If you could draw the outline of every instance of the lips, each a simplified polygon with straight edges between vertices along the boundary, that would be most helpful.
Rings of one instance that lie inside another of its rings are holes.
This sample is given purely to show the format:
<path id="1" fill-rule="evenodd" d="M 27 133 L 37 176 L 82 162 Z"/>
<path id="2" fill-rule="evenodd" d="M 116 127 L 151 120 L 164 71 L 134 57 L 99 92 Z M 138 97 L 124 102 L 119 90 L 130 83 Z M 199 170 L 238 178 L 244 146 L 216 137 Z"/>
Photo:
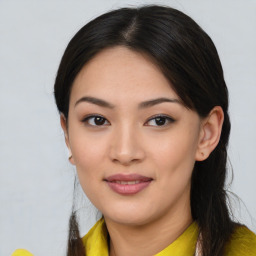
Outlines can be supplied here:
<path id="1" fill-rule="evenodd" d="M 126 195 L 130 195 L 135 194 L 141 191 L 147 187 L 151 182 L 153 180 L 152 178 L 136 174 L 126 174 L 128 175 L 121 174 L 117 174 L 108 177 L 104 179 L 112 190 L 117 193 L 119 194 Z"/>

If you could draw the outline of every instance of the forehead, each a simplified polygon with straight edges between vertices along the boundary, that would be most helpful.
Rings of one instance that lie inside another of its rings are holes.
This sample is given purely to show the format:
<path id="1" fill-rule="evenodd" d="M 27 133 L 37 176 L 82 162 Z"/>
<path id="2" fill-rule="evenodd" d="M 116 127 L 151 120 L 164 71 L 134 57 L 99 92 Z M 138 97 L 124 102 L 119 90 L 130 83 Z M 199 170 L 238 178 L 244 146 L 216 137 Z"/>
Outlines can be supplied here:
<path id="1" fill-rule="evenodd" d="M 153 63 L 153 61 L 147 56 L 141 53 L 134 51 L 122 46 L 110 48 L 104 50 L 99 53 L 85 65 L 75 79 L 71 93 L 71 101 L 80 97 L 89 95 L 91 96 L 106 97 L 121 101 L 130 98 L 130 100 L 143 100 L 147 98 L 168 96 L 178 98 L 178 97 L 172 88 L 170 83 L 162 73 L 159 67 Z"/>

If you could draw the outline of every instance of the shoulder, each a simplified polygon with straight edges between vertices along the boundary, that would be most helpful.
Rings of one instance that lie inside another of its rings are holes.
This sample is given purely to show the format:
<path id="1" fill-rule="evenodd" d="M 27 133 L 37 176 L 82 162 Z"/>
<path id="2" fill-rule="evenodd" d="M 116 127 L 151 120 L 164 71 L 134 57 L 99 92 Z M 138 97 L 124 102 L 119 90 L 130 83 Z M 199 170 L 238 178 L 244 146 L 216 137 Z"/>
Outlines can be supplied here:
<path id="1" fill-rule="evenodd" d="M 225 250 L 225 255 L 228 256 L 255 256 L 256 254 L 256 235 L 250 230 L 245 226 L 238 225 L 235 229 L 232 235 L 230 240 L 227 244 Z"/>
<path id="2" fill-rule="evenodd" d="M 19 250 L 15 250 L 15 252 L 10 256 L 33 256 L 33 254 L 32 254 L 26 250 L 22 249 L 17 249 Z"/>
<path id="3" fill-rule="evenodd" d="M 101 255 L 102 256 L 108 256 L 108 236 L 107 229 L 105 223 L 104 218 L 101 218 L 82 239 L 82 241 L 86 251 L 86 255 L 89 256 Z"/>

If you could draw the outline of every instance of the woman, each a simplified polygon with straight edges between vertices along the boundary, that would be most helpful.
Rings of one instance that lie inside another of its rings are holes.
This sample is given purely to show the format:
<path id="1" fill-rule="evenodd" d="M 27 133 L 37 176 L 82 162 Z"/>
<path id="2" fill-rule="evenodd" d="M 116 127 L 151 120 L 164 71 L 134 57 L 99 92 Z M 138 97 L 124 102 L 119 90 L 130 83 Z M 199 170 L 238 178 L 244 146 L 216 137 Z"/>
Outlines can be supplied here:
<path id="1" fill-rule="evenodd" d="M 62 58 L 55 82 L 55 97 L 67 146 L 70 151 L 70 162 L 75 165 L 81 186 L 90 200 L 104 215 L 81 240 L 74 212 L 71 216 L 68 255 L 104 256 L 149 255 L 199 255 L 208 256 L 231 255 L 256 255 L 256 236 L 244 226 L 232 222 L 227 204 L 228 200 L 225 189 L 227 150 L 230 128 L 228 109 L 228 94 L 220 61 L 214 45 L 208 35 L 190 18 L 178 10 L 159 6 L 148 6 L 139 8 L 125 8 L 109 12 L 88 23 L 71 40 Z M 17 251 L 15 255 L 27 255 Z"/>

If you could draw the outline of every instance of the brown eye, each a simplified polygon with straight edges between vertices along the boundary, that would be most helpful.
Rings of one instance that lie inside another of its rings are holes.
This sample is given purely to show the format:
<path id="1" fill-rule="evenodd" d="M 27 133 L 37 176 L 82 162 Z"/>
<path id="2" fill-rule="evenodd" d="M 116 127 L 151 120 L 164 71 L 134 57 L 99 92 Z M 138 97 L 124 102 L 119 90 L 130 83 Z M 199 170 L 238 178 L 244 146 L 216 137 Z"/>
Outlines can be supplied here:
<path id="1" fill-rule="evenodd" d="M 147 125 L 152 126 L 164 126 L 174 122 L 175 120 L 172 118 L 168 116 L 160 115 L 156 116 L 155 117 L 150 119 L 147 123 Z"/>
<path id="2" fill-rule="evenodd" d="M 105 118 L 101 116 L 96 115 L 92 116 L 89 116 L 84 119 L 83 122 L 89 124 L 87 125 L 96 126 L 102 126 L 108 124 L 109 124 L 109 123 L 106 118 Z"/>
<path id="3" fill-rule="evenodd" d="M 167 120 L 165 117 L 159 117 L 155 118 L 155 121 L 158 126 L 165 125 L 165 124 Z"/>

